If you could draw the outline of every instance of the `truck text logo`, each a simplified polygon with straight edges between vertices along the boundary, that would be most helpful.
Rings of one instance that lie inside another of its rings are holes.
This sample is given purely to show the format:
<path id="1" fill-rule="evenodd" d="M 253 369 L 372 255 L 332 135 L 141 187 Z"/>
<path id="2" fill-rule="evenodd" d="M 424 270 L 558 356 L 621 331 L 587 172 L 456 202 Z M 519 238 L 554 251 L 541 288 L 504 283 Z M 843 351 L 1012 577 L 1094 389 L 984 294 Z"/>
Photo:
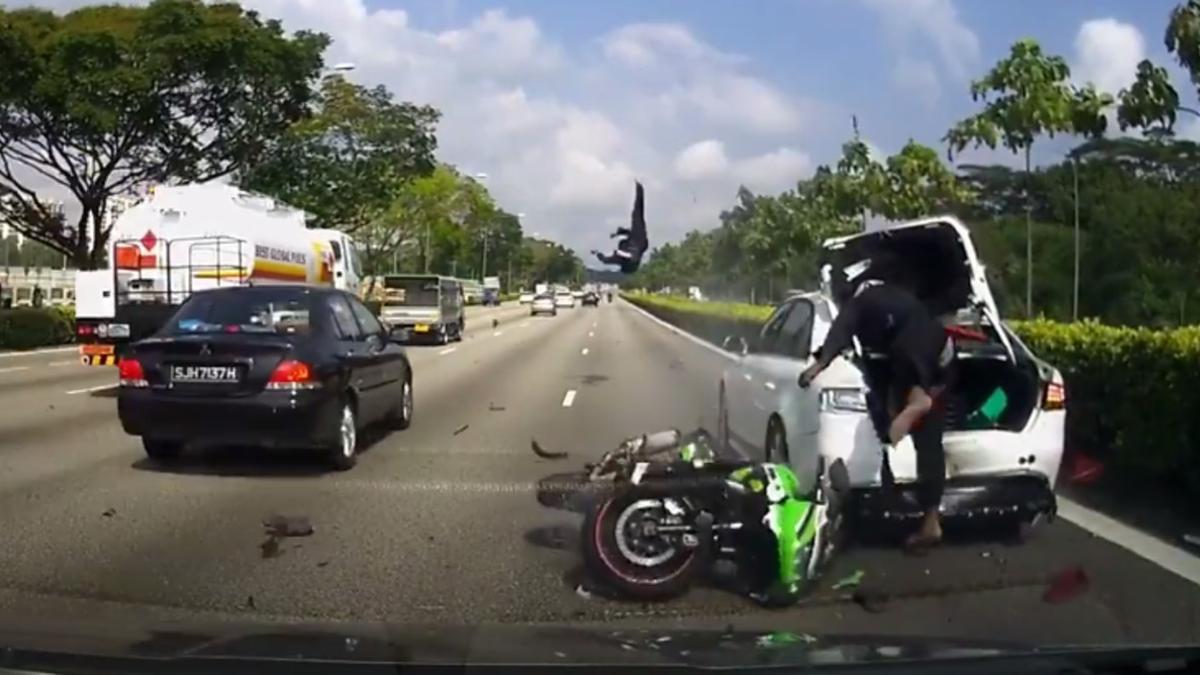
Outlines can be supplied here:
<path id="1" fill-rule="evenodd" d="M 286 250 L 263 245 L 255 245 L 255 257 L 271 260 L 300 264 L 306 264 L 306 254 L 299 252 Z"/>

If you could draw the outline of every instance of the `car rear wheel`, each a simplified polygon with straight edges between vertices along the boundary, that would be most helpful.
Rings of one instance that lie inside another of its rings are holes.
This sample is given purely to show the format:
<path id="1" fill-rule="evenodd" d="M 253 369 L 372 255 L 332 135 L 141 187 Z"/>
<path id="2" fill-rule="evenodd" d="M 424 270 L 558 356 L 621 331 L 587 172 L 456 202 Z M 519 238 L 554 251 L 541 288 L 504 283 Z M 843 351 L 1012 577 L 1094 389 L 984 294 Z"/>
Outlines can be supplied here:
<path id="1" fill-rule="evenodd" d="M 787 445 L 786 434 L 782 422 L 776 417 L 772 417 L 768 425 L 765 447 L 766 451 L 766 461 L 776 463 L 789 464 L 789 450 Z"/>
<path id="2" fill-rule="evenodd" d="M 334 468 L 340 471 L 348 470 L 356 464 L 357 458 L 357 420 L 353 404 L 347 400 L 343 405 L 341 413 L 337 421 L 334 444 L 329 450 L 331 462 Z"/>
<path id="3" fill-rule="evenodd" d="M 183 443 L 178 441 L 172 441 L 160 439 L 155 439 L 143 437 L 142 440 L 143 448 L 149 458 L 157 460 L 169 460 L 177 458 L 181 454 L 183 447 Z"/>
<path id="4" fill-rule="evenodd" d="M 411 425 L 414 408 L 414 401 L 411 380 L 406 378 L 402 385 L 400 397 L 388 418 L 388 423 L 391 428 L 400 430 L 407 429 Z"/>

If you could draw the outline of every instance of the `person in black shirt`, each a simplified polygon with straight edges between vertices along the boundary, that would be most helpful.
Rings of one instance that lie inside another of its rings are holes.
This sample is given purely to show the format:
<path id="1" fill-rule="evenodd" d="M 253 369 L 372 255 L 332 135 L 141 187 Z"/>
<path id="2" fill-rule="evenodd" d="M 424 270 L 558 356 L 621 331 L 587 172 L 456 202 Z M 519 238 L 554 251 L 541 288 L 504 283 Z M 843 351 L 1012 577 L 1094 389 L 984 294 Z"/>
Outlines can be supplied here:
<path id="1" fill-rule="evenodd" d="M 623 273 L 630 274 L 637 271 L 643 256 L 648 248 L 648 238 L 644 213 L 644 189 L 640 182 L 635 182 L 635 201 L 631 216 L 631 228 L 619 228 L 612 234 L 611 238 L 621 237 L 616 250 L 612 254 L 606 255 L 593 249 L 592 253 L 603 263 L 609 265 L 619 265 Z"/>
<path id="2" fill-rule="evenodd" d="M 943 325 L 910 290 L 895 281 L 895 263 L 879 256 L 863 275 L 850 299 L 844 302 L 813 364 L 800 375 L 799 385 L 805 387 L 857 338 L 864 353 L 878 355 L 883 359 L 871 359 L 867 371 L 869 388 L 882 397 L 887 431 L 879 430 L 886 443 L 894 446 L 911 432 L 917 453 L 918 499 L 924 511 L 920 529 L 907 540 L 909 547 L 925 547 L 941 542 L 939 510 L 945 479 L 945 464 L 942 436 L 945 412 L 936 400 L 948 383 L 954 345 L 947 336 Z M 885 450 L 885 483 L 889 480 Z"/>

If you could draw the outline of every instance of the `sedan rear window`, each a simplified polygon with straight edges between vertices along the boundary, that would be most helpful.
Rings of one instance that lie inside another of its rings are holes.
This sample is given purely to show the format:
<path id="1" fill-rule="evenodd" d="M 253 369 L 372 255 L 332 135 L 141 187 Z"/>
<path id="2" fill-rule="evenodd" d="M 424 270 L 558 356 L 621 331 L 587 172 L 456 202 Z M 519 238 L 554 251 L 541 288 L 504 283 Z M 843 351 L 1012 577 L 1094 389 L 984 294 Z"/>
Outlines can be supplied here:
<path id="1" fill-rule="evenodd" d="M 255 290 L 199 294 L 188 299 L 165 329 L 168 335 L 181 335 L 203 333 L 233 333 L 303 335 L 311 333 L 310 319 L 312 300 L 310 294 L 302 290 L 289 290 L 272 289 L 259 291 Z"/>

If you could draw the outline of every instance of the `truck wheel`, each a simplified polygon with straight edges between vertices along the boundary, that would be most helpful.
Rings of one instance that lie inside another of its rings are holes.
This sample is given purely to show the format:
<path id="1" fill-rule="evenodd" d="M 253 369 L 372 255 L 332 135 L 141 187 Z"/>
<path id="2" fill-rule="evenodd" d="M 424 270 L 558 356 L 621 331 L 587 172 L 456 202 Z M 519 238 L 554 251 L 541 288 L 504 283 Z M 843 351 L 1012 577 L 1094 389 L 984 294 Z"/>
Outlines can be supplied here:
<path id="1" fill-rule="evenodd" d="M 465 327 L 465 319 L 460 319 L 456 330 L 455 339 L 460 342 L 464 339 Z"/>
<path id="2" fill-rule="evenodd" d="M 446 345 L 449 341 L 449 331 L 444 325 L 439 328 L 439 332 L 437 338 L 437 343 L 440 345 Z"/>
<path id="3" fill-rule="evenodd" d="M 142 442 L 144 450 L 149 458 L 156 460 L 170 460 L 175 459 L 181 454 L 183 447 L 182 442 L 143 437 Z"/>

